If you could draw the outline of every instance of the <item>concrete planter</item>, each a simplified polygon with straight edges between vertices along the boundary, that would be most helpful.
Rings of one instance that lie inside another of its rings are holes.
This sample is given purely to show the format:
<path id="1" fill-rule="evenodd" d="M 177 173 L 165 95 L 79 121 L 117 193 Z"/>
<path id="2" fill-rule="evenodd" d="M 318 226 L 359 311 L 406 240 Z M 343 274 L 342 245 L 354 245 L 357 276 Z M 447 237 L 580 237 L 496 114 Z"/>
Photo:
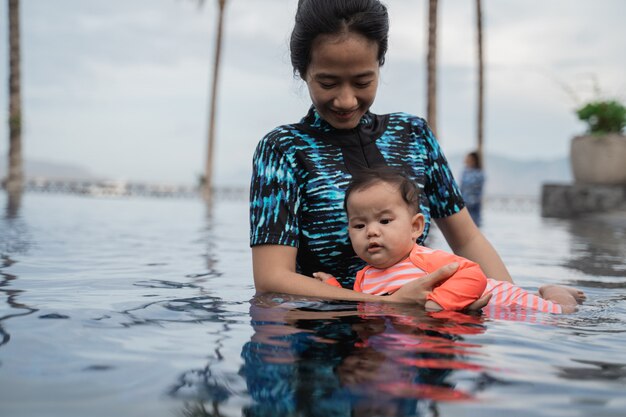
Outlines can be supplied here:
<path id="1" fill-rule="evenodd" d="M 626 136 L 618 134 L 611 134 L 600 136 L 580 136 L 573 138 L 571 143 L 570 158 L 573 174 L 576 183 L 585 184 L 620 185 L 626 185 Z"/>

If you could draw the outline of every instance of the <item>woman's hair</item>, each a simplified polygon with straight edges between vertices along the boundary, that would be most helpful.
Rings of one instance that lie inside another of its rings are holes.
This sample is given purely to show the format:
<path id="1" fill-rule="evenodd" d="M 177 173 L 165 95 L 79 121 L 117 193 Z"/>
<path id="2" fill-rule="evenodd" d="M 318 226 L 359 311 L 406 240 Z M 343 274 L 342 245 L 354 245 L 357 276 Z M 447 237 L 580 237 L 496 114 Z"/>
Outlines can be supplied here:
<path id="1" fill-rule="evenodd" d="M 378 44 L 378 63 L 383 66 L 388 45 L 389 22 L 387 8 L 378 0 L 299 0 L 295 20 L 295 24 L 291 35 L 290 44 L 291 59 L 294 72 L 304 79 L 311 59 L 311 53 L 313 42 L 319 34 L 357 33 Z"/>
<path id="2" fill-rule="evenodd" d="M 476 151 L 472 151 L 467 155 L 473 162 L 475 168 L 480 170 L 481 168 L 482 170 L 482 162 L 479 153 Z"/>
<path id="3" fill-rule="evenodd" d="M 347 203 L 350 195 L 355 192 L 364 190 L 378 183 L 385 183 L 397 187 L 404 201 L 414 214 L 420 213 L 420 190 L 410 178 L 400 170 L 389 167 L 378 167 L 374 169 L 365 169 L 359 172 L 353 179 L 346 190 L 344 200 L 344 209 L 347 213 Z"/>

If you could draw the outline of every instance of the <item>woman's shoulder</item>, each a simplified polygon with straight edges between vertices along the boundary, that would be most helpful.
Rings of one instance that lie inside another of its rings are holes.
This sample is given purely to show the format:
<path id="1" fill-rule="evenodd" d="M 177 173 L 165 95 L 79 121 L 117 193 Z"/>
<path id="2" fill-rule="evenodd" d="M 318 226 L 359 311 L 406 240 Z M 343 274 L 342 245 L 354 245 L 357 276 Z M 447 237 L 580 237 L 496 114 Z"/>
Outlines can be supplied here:
<path id="1" fill-rule="evenodd" d="M 291 153 L 299 142 L 302 132 L 298 128 L 296 124 L 284 124 L 276 127 L 264 135 L 259 141 L 257 145 L 257 150 L 264 150 L 265 152 L 272 151 Z"/>
<path id="2" fill-rule="evenodd" d="M 298 134 L 298 130 L 295 124 L 286 124 L 275 127 L 262 137 L 261 142 L 278 143 L 291 140 L 295 136 Z"/>
<path id="3" fill-rule="evenodd" d="M 402 112 L 394 112 L 387 115 L 390 120 L 409 123 L 416 126 L 427 126 L 427 123 L 425 119 L 419 116 L 410 113 Z"/>
<path id="4" fill-rule="evenodd" d="M 426 120 L 419 116 L 410 113 L 402 112 L 396 112 L 385 115 L 388 120 L 387 126 L 393 129 L 402 126 L 409 128 L 420 136 L 425 136 L 427 137 L 432 136 L 431 130 Z"/>
<path id="5" fill-rule="evenodd" d="M 394 112 L 384 116 L 388 119 L 387 126 L 387 131 L 410 131 L 412 140 L 417 140 L 421 143 L 430 144 L 431 147 L 436 146 L 436 140 L 434 134 L 430 128 L 427 121 L 422 117 L 412 114 L 404 112 Z"/>

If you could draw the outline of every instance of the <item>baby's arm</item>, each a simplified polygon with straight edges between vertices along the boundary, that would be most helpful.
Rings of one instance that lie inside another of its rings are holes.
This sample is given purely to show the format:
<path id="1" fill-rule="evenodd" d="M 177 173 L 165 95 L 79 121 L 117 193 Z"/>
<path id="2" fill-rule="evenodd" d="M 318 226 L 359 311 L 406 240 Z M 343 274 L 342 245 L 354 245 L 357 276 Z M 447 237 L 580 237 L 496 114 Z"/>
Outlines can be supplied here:
<path id="1" fill-rule="evenodd" d="M 314 278 L 329 285 L 341 287 L 341 284 L 337 281 L 335 277 L 327 273 L 321 272 L 312 273 Z M 426 302 L 424 306 L 427 311 L 440 311 L 444 309 L 441 305 L 429 298 Z M 462 307 L 464 308 L 473 302 L 475 301 L 480 297 L 478 296 Z M 449 280 L 454 279 L 450 278 Z M 446 284 L 444 283 L 442 286 Z"/>
<path id="2" fill-rule="evenodd" d="M 472 264 L 474 265 L 461 267 L 452 277 L 438 287 L 433 290 L 425 306 L 426 309 L 438 311 L 443 309 L 448 310 L 463 310 L 480 298 L 483 294 L 487 284 L 487 280 L 483 272 L 477 264 Z"/>
<path id="3" fill-rule="evenodd" d="M 326 284 L 338 287 L 342 287 L 335 277 L 327 273 L 321 272 L 315 272 L 312 277 Z"/>
<path id="4" fill-rule="evenodd" d="M 427 299 L 424 306 L 427 311 L 438 311 L 443 310 L 443 307 L 439 304 L 431 299 L 432 292 L 446 284 L 446 282 L 440 285 L 438 283 L 446 279 L 449 281 L 454 275 L 450 278 L 448 278 L 450 272 L 447 272 L 450 267 L 444 267 L 435 272 L 420 279 L 428 280 L 431 283 L 426 287 L 428 292 L 424 295 Z M 483 297 L 482 292 L 478 296 L 466 303 L 463 308 L 456 308 L 459 310 L 466 308 L 470 310 L 479 310 L 486 306 L 491 297 L 491 293 Z M 341 284 L 330 274 L 322 272 L 313 273 L 313 278 L 332 286 L 341 287 Z M 415 283 L 408 283 L 405 290 L 417 283 L 417 279 Z"/>

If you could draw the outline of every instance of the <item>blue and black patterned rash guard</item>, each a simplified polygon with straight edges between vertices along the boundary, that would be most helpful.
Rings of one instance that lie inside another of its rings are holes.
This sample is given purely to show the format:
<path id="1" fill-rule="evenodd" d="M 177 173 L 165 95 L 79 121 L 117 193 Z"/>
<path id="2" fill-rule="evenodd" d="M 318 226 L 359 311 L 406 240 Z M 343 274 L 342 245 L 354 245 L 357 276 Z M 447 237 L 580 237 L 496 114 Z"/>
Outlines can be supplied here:
<path id="1" fill-rule="evenodd" d="M 395 113 L 381 116 L 367 112 L 356 128 L 347 130 L 335 129 L 319 116 L 313 106 L 307 115 L 299 123 L 280 126 L 269 133 L 260 141 L 254 154 L 250 198 L 250 246 L 268 244 L 287 245 L 297 248 L 297 271 L 308 276 L 317 271 L 333 274 L 345 288 L 351 288 L 357 271 L 366 265 L 355 254 L 349 241 L 347 216 L 343 207 L 345 191 L 354 174 L 364 167 L 371 168 L 381 164 L 401 169 L 421 188 L 421 208 L 426 220 L 426 228 L 417 243 L 423 243 L 428 234 L 431 217 L 438 218 L 449 216 L 461 210 L 464 206 L 461 194 L 436 139 L 423 119 L 404 113 Z"/>

